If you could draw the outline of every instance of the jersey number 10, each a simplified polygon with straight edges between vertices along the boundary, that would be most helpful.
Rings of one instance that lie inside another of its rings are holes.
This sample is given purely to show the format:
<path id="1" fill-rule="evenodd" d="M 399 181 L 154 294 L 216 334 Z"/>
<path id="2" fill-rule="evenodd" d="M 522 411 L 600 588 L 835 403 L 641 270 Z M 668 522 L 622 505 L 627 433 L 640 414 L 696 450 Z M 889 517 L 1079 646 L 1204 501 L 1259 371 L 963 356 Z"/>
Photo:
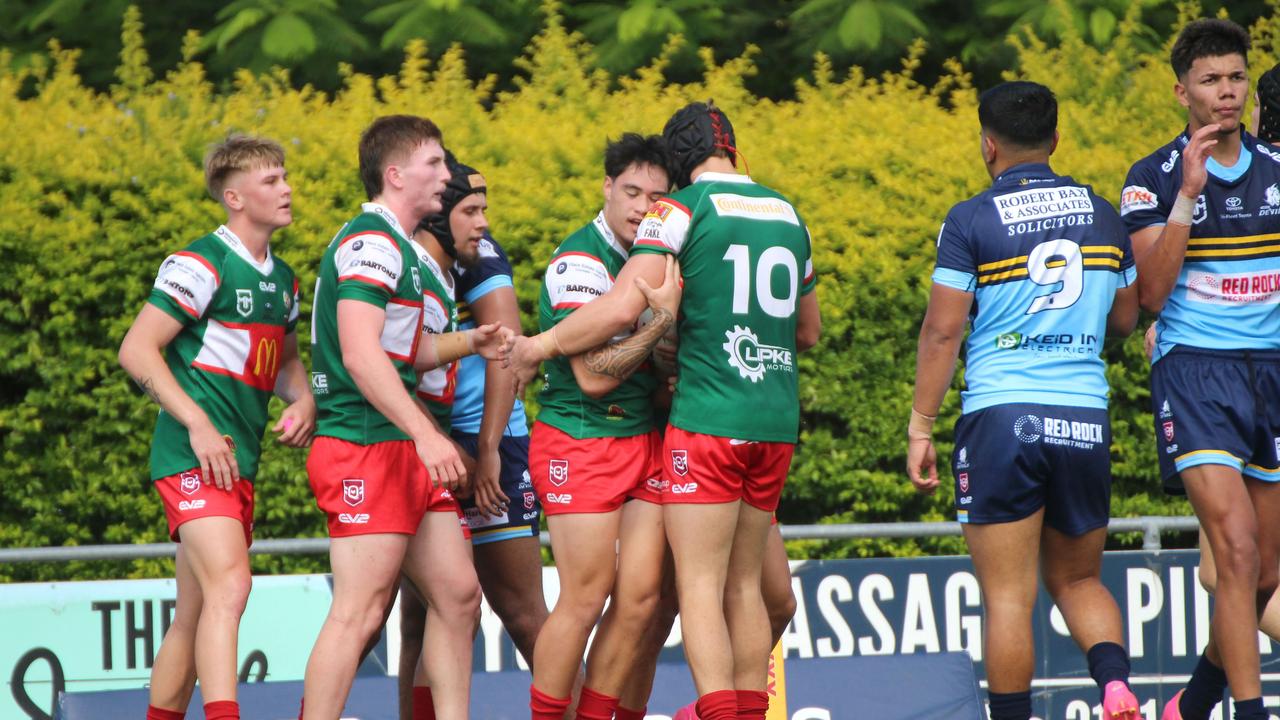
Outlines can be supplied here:
<path id="1" fill-rule="evenodd" d="M 1025 314 L 1035 314 L 1045 310 L 1058 310 L 1070 307 L 1081 297 L 1083 290 L 1083 260 L 1080 246 L 1072 240 L 1060 239 L 1042 243 L 1034 247 L 1028 255 L 1027 264 L 1027 278 L 1037 285 L 1052 287 L 1054 291 L 1035 297 Z"/>
<path id="2" fill-rule="evenodd" d="M 755 266 L 755 294 L 758 304 L 765 313 L 775 318 L 788 318 L 794 314 L 799 283 L 798 264 L 794 254 L 786 247 L 772 246 L 762 252 Z M 749 300 L 752 283 L 749 247 L 743 244 L 731 244 L 722 259 L 732 262 L 734 279 L 733 286 L 732 313 L 740 315 L 749 314 Z M 783 267 L 788 274 L 787 296 L 782 299 L 773 295 L 772 274 L 775 267 Z"/>

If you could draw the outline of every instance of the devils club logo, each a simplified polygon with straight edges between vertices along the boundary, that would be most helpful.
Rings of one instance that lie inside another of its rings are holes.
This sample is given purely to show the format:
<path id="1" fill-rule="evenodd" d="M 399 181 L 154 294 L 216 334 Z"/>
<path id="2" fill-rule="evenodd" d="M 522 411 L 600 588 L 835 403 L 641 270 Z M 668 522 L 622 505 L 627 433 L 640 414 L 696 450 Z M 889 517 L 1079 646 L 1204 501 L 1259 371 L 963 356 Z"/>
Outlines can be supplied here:
<path id="1" fill-rule="evenodd" d="M 362 503 L 365 498 L 365 487 L 363 479 L 343 479 L 343 498 L 346 503 L 351 506 L 356 506 Z"/>
<path id="2" fill-rule="evenodd" d="M 569 460 L 553 459 L 549 461 L 549 474 L 551 482 L 558 487 L 563 485 L 567 482 L 569 469 Z"/>
<path id="3" fill-rule="evenodd" d="M 180 488 L 182 492 L 188 495 L 194 495 L 200 488 L 201 483 L 199 474 L 194 472 L 185 472 L 180 475 Z"/>
<path id="4" fill-rule="evenodd" d="M 688 469 L 687 450 L 672 450 L 671 453 L 672 466 L 673 472 L 682 477 L 687 475 Z"/>

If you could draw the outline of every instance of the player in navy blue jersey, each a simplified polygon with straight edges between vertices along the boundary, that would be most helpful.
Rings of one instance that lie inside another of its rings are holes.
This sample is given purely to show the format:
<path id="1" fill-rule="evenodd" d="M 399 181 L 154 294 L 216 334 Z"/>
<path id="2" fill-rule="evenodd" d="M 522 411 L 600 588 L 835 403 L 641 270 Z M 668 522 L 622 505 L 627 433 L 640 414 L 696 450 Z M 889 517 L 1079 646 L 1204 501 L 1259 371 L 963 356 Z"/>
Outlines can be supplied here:
<path id="1" fill-rule="evenodd" d="M 1206 719 L 1230 680 L 1238 719 L 1267 718 L 1261 699 L 1257 615 L 1273 594 L 1280 571 L 1280 373 L 1280 151 L 1246 132 L 1240 123 L 1249 88 L 1247 69 L 1248 33 L 1226 20 L 1198 20 L 1185 27 L 1171 51 L 1176 98 L 1188 111 L 1188 126 L 1172 141 L 1132 166 L 1123 188 L 1121 214 L 1131 235 L 1140 270 L 1138 286 L 1143 308 L 1159 313 L 1153 354 L 1152 399 L 1161 474 L 1167 491 L 1188 495 L 1217 563 L 1216 599 L 1210 640 L 1188 685 L 1164 707 L 1164 720 Z"/>
<path id="2" fill-rule="evenodd" d="M 932 493 L 939 485 L 931 428 L 952 378 L 966 323 L 972 323 L 967 342 L 962 418 L 957 422 L 953 466 L 956 507 L 983 594 L 987 620 L 984 642 L 991 720 L 1026 720 L 1031 717 L 1030 685 L 1034 660 L 1032 617 L 1037 591 L 1037 566 L 1074 639 L 1087 654 L 1090 673 L 1101 690 L 1103 720 L 1136 720 L 1139 706 L 1127 684 L 1129 666 L 1119 608 L 1099 577 L 1109 515 L 1111 433 L 1107 414 L 1108 388 L 1100 353 L 1105 335 L 1127 335 L 1137 322 L 1138 302 L 1130 243 L 1117 212 L 1087 186 L 1053 172 L 1047 162 L 1057 143 L 1057 102 L 1046 86 L 1014 81 L 986 91 L 979 103 L 983 160 L 994 184 L 988 189 L 951 209 L 940 231 L 931 294 L 919 341 L 914 402 L 908 432 L 908 473 L 919 492 Z"/>

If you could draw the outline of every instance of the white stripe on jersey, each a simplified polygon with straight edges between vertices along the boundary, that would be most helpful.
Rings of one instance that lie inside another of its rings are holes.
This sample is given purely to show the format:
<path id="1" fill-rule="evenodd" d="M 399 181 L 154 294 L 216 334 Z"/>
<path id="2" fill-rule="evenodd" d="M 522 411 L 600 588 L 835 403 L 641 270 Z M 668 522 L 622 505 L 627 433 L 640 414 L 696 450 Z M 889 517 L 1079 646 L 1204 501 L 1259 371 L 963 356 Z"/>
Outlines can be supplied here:
<path id="1" fill-rule="evenodd" d="M 226 371 L 237 375 L 242 373 L 248 363 L 251 343 L 251 332 L 247 329 L 229 327 L 210 317 L 202 341 L 202 347 L 194 360 L 194 364 Z"/>
<path id="2" fill-rule="evenodd" d="M 664 199 L 656 201 L 644 218 L 637 231 L 636 244 L 665 247 L 674 253 L 679 253 L 688 234 L 691 216 L 683 207 L 676 203 Z"/>
<path id="3" fill-rule="evenodd" d="M 194 318 L 202 318 L 219 286 L 219 278 L 203 257 L 184 251 L 168 256 L 162 264 L 158 272 L 154 287 L 162 291 L 176 302 Z"/>
<path id="4" fill-rule="evenodd" d="M 350 279 L 358 279 L 381 286 L 394 295 L 403 267 L 403 260 L 398 244 L 388 236 L 380 233 L 367 232 L 345 238 L 335 254 L 335 262 L 339 282 Z"/>
<path id="5" fill-rule="evenodd" d="M 546 272 L 545 279 L 549 298 L 553 309 L 571 308 L 578 307 L 608 292 L 614 284 L 614 280 L 601 260 L 585 253 L 575 252 L 568 252 L 553 258 Z"/>
<path id="6" fill-rule="evenodd" d="M 414 359 L 415 341 L 421 332 L 423 308 L 421 304 L 412 304 L 402 299 L 392 298 L 385 307 L 386 316 L 380 339 L 380 345 L 387 354 L 395 359 L 412 363 Z"/>

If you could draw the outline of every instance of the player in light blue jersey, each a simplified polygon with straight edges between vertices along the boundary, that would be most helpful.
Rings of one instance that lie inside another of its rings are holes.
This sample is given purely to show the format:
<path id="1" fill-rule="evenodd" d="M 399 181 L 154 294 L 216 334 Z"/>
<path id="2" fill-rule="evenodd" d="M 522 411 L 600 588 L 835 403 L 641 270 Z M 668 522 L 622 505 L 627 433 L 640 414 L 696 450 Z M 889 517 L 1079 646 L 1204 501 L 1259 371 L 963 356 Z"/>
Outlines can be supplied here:
<path id="1" fill-rule="evenodd" d="M 932 494 L 939 484 L 931 429 L 952 377 L 966 322 L 972 322 L 966 346 L 966 383 L 953 460 L 956 506 L 982 591 L 987 618 L 984 639 L 991 720 L 1026 720 L 1031 717 L 1030 684 L 1034 660 L 1032 618 L 1037 588 L 1037 568 L 1088 661 L 1090 673 L 1100 688 L 1103 720 L 1137 720 L 1138 704 L 1127 684 L 1129 668 L 1119 608 L 1099 578 L 1109 516 L 1111 436 L 1107 412 L 1108 388 L 1100 352 L 1106 334 L 1127 335 L 1136 323 L 1138 308 L 1134 264 L 1127 235 L 1116 211 L 1088 187 L 1051 171 L 1048 161 L 1057 144 L 1057 102 L 1047 87 L 1029 82 L 1010 82 L 981 95 L 982 154 L 993 186 L 950 210 L 940 232 L 932 291 L 919 342 L 914 403 L 909 427 L 908 474 L 919 491 Z"/>
<path id="2" fill-rule="evenodd" d="M 1163 720 L 1203 720 L 1220 700 L 1229 680 L 1238 718 L 1267 718 L 1261 696 L 1257 615 L 1271 597 L 1280 578 L 1280 472 L 1280 284 L 1280 151 L 1245 132 L 1241 120 L 1249 88 L 1247 70 L 1248 32 L 1227 20 L 1198 20 L 1184 28 L 1171 52 L 1176 98 L 1188 111 L 1188 126 L 1177 138 L 1132 166 L 1124 186 L 1121 209 L 1140 267 L 1139 291 L 1143 307 L 1159 314 L 1152 370 L 1152 398 L 1162 479 L 1170 492 L 1188 494 L 1218 567 L 1214 619 L 1208 644 L 1188 685 L 1164 707 Z"/>

